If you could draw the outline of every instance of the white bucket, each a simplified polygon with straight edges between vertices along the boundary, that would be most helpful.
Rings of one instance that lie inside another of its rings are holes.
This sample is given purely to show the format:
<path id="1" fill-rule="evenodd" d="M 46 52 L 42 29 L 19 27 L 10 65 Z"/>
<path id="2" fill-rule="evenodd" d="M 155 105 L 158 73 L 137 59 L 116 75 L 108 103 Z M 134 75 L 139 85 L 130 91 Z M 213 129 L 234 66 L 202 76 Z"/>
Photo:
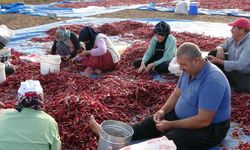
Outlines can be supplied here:
<path id="1" fill-rule="evenodd" d="M 52 73 L 59 72 L 60 70 L 61 56 L 57 55 L 42 55 L 44 56 L 40 56 L 40 72 L 42 75 L 46 75 L 50 73 Z"/>
<path id="2" fill-rule="evenodd" d="M 0 62 L 0 84 L 4 82 L 6 79 L 5 68 L 5 64 Z"/>

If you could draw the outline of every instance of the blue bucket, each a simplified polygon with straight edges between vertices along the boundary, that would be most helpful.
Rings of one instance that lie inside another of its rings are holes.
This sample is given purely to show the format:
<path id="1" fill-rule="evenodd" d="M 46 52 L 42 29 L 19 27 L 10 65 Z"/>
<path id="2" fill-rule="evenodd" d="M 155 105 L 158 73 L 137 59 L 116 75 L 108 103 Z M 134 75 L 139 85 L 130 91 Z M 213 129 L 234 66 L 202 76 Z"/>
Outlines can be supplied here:
<path id="1" fill-rule="evenodd" d="M 197 15 L 198 13 L 198 2 L 190 2 L 189 13 L 191 15 Z"/>

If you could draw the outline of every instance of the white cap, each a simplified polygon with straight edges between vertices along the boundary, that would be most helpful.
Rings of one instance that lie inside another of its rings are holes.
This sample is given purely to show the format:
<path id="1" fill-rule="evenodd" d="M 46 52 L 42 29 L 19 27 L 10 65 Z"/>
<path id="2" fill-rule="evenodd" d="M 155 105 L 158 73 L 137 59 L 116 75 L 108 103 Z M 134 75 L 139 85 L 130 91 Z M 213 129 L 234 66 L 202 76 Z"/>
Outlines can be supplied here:
<path id="1" fill-rule="evenodd" d="M 25 95 L 25 93 L 32 92 L 36 92 L 37 94 L 41 94 L 41 95 L 43 94 L 43 90 L 39 81 L 37 80 L 26 80 L 25 82 L 21 82 L 21 85 L 18 90 L 18 93 L 22 95 Z"/>

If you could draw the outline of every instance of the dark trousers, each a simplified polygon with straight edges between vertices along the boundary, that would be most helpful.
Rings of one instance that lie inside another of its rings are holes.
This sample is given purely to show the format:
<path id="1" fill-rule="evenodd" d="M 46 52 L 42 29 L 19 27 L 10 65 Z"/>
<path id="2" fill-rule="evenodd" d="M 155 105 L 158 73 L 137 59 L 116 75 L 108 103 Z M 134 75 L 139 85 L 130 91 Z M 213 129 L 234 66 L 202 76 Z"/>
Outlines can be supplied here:
<path id="1" fill-rule="evenodd" d="M 166 61 L 164 62 L 163 62 L 155 67 L 154 71 L 158 73 L 169 73 L 168 67 L 170 62 L 171 61 Z M 140 58 L 138 59 L 137 59 L 133 62 L 133 66 L 137 68 L 139 68 L 141 65 L 142 59 Z M 156 61 L 158 61 L 153 57 L 144 65 L 148 66 L 147 65 Z"/>
<path id="2" fill-rule="evenodd" d="M 6 75 L 10 75 L 10 74 L 14 73 L 14 68 L 12 67 L 6 67 L 5 70 Z"/>
<path id="3" fill-rule="evenodd" d="M 246 92 L 250 93 L 250 73 L 242 73 L 238 71 L 234 70 L 236 71 L 231 71 L 229 72 L 225 71 L 224 66 L 222 65 L 215 64 L 217 67 L 221 69 L 226 76 L 230 84 L 234 89 L 235 90 L 239 92 Z M 211 55 L 216 57 L 217 51 L 215 50 L 210 52 L 209 51 L 208 55 Z M 225 56 L 225 60 L 228 60 L 228 58 L 226 54 Z"/>
<path id="4" fill-rule="evenodd" d="M 176 145 L 178 150 L 204 150 L 212 147 L 219 144 L 225 137 L 230 126 L 230 121 L 228 120 L 224 122 L 217 124 L 211 124 L 210 126 L 198 129 L 170 129 L 170 130 L 163 133 L 159 132 L 156 127 L 154 120 L 153 122 L 153 117 L 148 117 L 150 118 L 146 118 L 143 122 L 135 124 L 132 126 L 134 130 L 134 134 L 132 138 L 132 140 L 136 140 L 149 139 L 158 137 L 162 136 L 166 136 L 168 139 L 173 140 Z M 165 119 L 170 121 L 179 119 L 176 115 L 174 111 L 171 111 L 171 112 L 165 115 Z"/>

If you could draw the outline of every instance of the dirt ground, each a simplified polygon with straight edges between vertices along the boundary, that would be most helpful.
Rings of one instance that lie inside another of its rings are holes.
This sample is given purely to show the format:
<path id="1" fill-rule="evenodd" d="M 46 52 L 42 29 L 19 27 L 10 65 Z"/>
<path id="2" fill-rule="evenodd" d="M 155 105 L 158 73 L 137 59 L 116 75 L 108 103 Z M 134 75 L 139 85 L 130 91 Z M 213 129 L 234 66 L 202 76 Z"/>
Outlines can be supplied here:
<path id="1" fill-rule="evenodd" d="M 32 16 L 28 15 L 18 14 L 0 14 L 0 25 L 3 24 L 10 28 L 11 29 L 16 30 L 14 29 L 18 29 L 30 27 L 41 25 L 51 23 L 58 21 L 59 20 L 50 19 L 47 17 Z M 67 19 L 68 18 L 63 18 L 63 20 Z"/>
<path id="2" fill-rule="evenodd" d="M 3 24 L 10 28 L 11 29 L 16 30 L 14 29 L 18 29 L 30 27 L 41 25 L 51 23 L 58 21 L 59 20 L 50 19 L 47 17 L 43 17 L 27 15 L 19 14 L 0 14 L 0 25 Z M 42 4 L 56 2 L 62 0 L 21 0 L 26 4 Z M 0 0 L 0 4 L 5 4 L 17 2 L 21 2 L 17 0 Z M 69 18 L 67 18 L 62 18 L 62 20 L 65 20 Z"/>

